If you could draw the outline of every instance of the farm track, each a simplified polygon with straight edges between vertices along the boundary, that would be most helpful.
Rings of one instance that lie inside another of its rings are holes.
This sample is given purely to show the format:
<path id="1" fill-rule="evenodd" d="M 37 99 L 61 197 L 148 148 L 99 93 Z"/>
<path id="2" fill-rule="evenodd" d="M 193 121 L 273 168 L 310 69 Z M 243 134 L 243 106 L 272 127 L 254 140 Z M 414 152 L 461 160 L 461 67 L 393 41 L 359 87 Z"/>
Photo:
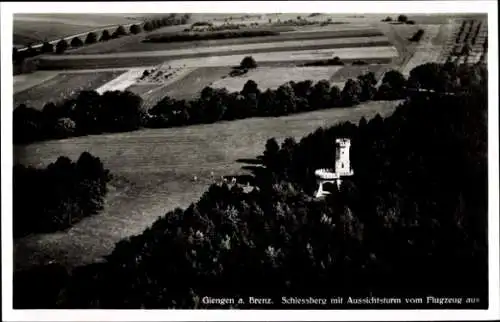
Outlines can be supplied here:
<path id="1" fill-rule="evenodd" d="M 116 242 L 129 236 L 139 234 L 159 217 L 175 207 L 185 207 L 199 198 L 211 182 L 207 179 L 212 170 L 217 176 L 247 173 L 236 160 L 243 158 L 253 158 L 262 153 L 266 140 L 271 137 L 282 139 L 289 136 L 300 138 L 321 126 L 329 126 L 342 121 L 357 121 L 363 116 L 370 118 L 379 113 L 383 116 L 392 113 L 397 102 L 371 102 L 355 108 L 325 110 L 276 118 L 256 118 L 206 125 L 167 129 L 151 129 L 128 133 L 100 135 L 37 143 L 31 145 L 14 147 L 15 161 L 28 165 L 45 166 L 62 154 L 76 160 L 81 152 L 86 151 L 98 156 L 117 178 L 111 183 L 106 208 L 100 215 L 86 218 L 66 232 L 28 236 L 15 241 L 14 252 L 15 268 L 27 267 L 53 260 L 69 266 L 74 266 L 93 262 L 112 251 Z M 196 182 L 191 181 L 194 174 L 200 179 Z"/>

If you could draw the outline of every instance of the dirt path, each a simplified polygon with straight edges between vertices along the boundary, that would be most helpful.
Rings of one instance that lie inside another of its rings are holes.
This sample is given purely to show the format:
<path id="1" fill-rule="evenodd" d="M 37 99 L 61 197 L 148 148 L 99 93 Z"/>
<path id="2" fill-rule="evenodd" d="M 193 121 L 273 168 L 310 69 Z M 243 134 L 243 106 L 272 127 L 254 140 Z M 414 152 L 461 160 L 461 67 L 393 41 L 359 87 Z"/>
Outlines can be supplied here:
<path id="1" fill-rule="evenodd" d="M 118 241 L 129 236 L 139 234 L 159 217 L 175 207 L 184 207 L 197 200 L 210 183 L 209 175 L 212 170 L 216 176 L 237 174 L 245 171 L 237 160 L 244 158 L 253 158 L 262 153 L 266 140 L 271 137 L 282 138 L 290 136 L 299 138 L 322 126 L 328 126 L 343 121 L 357 121 L 363 116 L 369 118 L 378 113 L 385 115 L 392 113 L 397 102 L 371 102 L 357 108 L 333 109 L 277 118 L 255 118 L 230 122 L 170 129 L 150 129 L 135 132 L 84 137 L 45 142 L 14 148 L 15 161 L 34 166 L 45 166 L 62 154 L 76 160 L 81 152 L 87 151 L 99 157 L 117 178 L 111 183 L 106 208 L 100 215 L 86 218 L 66 232 L 29 236 L 15 241 L 14 251 L 15 268 L 26 267 L 54 260 L 69 266 L 80 265 L 98 260 L 110 252 Z M 193 175 L 198 176 L 198 181 L 192 182 Z"/>

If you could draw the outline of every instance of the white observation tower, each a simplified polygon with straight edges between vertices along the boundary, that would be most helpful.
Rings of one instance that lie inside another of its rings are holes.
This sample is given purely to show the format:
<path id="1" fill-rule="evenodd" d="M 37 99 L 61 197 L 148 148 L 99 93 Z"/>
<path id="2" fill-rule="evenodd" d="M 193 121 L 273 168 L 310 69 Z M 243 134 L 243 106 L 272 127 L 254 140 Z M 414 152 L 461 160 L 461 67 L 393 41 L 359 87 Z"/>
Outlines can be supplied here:
<path id="1" fill-rule="evenodd" d="M 315 175 L 317 179 L 318 189 L 315 194 L 315 198 L 319 198 L 329 194 L 329 192 L 324 190 L 323 185 L 326 183 L 335 183 L 339 188 L 343 177 L 346 176 L 352 176 L 353 172 L 350 166 L 350 139 L 344 138 L 338 138 L 335 142 L 336 146 L 335 169 L 319 169 L 315 171 Z"/>

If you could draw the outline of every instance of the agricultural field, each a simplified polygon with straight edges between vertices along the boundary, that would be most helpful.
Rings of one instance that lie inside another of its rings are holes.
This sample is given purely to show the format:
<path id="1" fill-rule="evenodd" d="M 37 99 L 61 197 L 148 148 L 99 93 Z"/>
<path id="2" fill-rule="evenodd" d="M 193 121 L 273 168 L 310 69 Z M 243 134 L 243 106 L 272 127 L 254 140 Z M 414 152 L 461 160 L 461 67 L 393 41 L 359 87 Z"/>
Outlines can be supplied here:
<path id="1" fill-rule="evenodd" d="M 311 29 L 307 29 L 288 31 L 280 31 L 280 34 L 275 36 L 265 36 L 245 38 L 240 38 L 209 40 L 198 40 L 182 42 L 160 43 L 142 42 L 146 36 L 142 35 L 138 35 L 117 39 L 104 43 L 99 43 L 68 51 L 66 55 L 81 54 L 103 54 L 108 53 L 133 52 L 163 50 L 186 49 L 202 47 L 227 46 L 246 44 L 254 44 L 287 41 L 298 41 L 303 40 L 324 39 L 370 37 L 375 37 L 384 35 L 378 30 L 373 28 L 348 26 L 350 27 L 336 27 L 329 30 L 324 27 L 318 30 Z M 147 34 L 148 35 L 155 35 L 163 33 L 175 33 L 170 26 L 165 28 L 170 28 L 170 31 L 164 31 L 160 33 L 161 29 Z M 182 29 L 182 26 L 171 26 Z"/>
<path id="2" fill-rule="evenodd" d="M 439 25 L 420 25 L 424 32 L 423 36 L 415 48 L 415 52 L 405 65 L 403 66 L 401 71 L 403 75 L 408 76 L 411 70 L 417 66 L 423 64 L 430 62 L 438 62 L 439 59 L 445 47 L 445 42 L 451 35 L 452 28 L 451 24 L 445 24 Z"/>
<path id="3" fill-rule="evenodd" d="M 122 24 L 129 24 L 138 21 L 132 16 L 126 17 L 122 15 L 114 14 L 14 14 L 14 27 L 13 41 L 15 45 L 28 45 L 31 43 L 39 43 L 45 40 L 55 40 L 59 38 L 87 32 L 95 30 L 100 28 Z"/>
<path id="4" fill-rule="evenodd" d="M 392 46 L 355 47 L 349 48 L 337 48 L 305 49 L 301 46 L 296 48 L 273 48 L 257 50 L 244 50 L 240 52 L 232 52 L 232 55 L 227 55 L 227 52 L 210 52 L 210 49 L 198 54 L 184 55 L 173 55 L 174 51 L 127 53 L 123 53 L 100 55 L 44 56 L 40 58 L 39 65 L 41 70 L 107 68 L 147 66 L 160 64 L 166 61 L 173 66 L 199 67 L 222 66 L 237 66 L 245 56 L 252 55 L 257 62 L 311 61 L 324 60 L 337 56 L 344 61 L 361 60 L 367 61 L 372 60 L 382 61 L 387 60 L 391 61 L 398 56 L 397 50 Z"/>
<path id="5" fill-rule="evenodd" d="M 25 104 L 36 109 L 41 109 L 46 103 L 51 102 L 56 103 L 76 95 L 83 90 L 91 90 L 96 89 L 123 73 L 123 71 L 105 71 L 107 72 L 71 73 L 61 73 L 39 84 L 24 90 L 15 93 L 13 98 L 15 107 L 21 104 Z"/>
<path id="6" fill-rule="evenodd" d="M 29 74 L 15 75 L 13 81 L 13 92 L 16 93 L 20 92 L 35 86 L 44 82 L 58 75 L 60 73 L 57 71 L 39 71 Z"/>
<path id="7" fill-rule="evenodd" d="M 207 86 L 211 86 L 215 82 L 220 79 L 229 75 L 231 68 L 226 66 L 222 66 L 220 67 L 205 67 L 197 68 L 181 79 L 163 88 L 162 92 L 158 92 L 157 95 L 166 95 L 180 100 L 182 99 L 189 100 L 197 97 L 200 92 Z M 157 100 L 161 100 L 160 96 Z"/>
<path id="8" fill-rule="evenodd" d="M 143 105 L 146 109 L 150 108 L 163 98 L 168 95 L 168 89 L 169 85 L 178 83 L 178 82 L 192 73 L 194 69 L 188 68 L 171 68 L 168 66 L 163 65 L 152 69 L 146 69 L 149 75 L 145 76 L 143 70 L 141 70 L 141 76 L 135 78 L 135 83 L 125 88 L 127 90 L 139 95 L 143 100 Z M 192 85 L 186 87 L 192 88 Z"/>
<path id="9" fill-rule="evenodd" d="M 333 83 L 337 84 L 346 82 L 349 79 L 356 79 L 360 75 L 372 72 L 375 74 L 376 79 L 380 79 L 384 73 L 392 69 L 392 66 L 389 64 L 374 64 L 372 65 L 357 65 L 343 66 L 331 76 L 329 80 Z M 344 86 L 340 86 L 341 90 Z"/>
<path id="10" fill-rule="evenodd" d="M 252 80 L 256 82 L 261 90 L 271 89 L 275 89 L 289 81 L 293 81 L 298 82 L 308 80 L 315 82 L 322 80 L 328 80 L 338 71 L 344 67 L 342 66 L 330 66 L 326 67 L 297 67 L 293 68 L 283 67 L 259 68 L 249 71 L 246 75 L 235 77 L 227 77 L 213 83 L 211 87 L 218 88 L 226 88 L 229 92 L 241 91 L 244 85 L 248 80 Z"/>
<path id="11" fill-rule="evenodd" d="M 486 61 L 487 57 L 488 45 L 487 47 L 488 37 L 487 21 L 484 17 L 483 19 L 469 19 L 455 20 L 453 26 L 452 35 L 448 40 L 439 61 L 444 62 L 448 61 L 461 63 L 474 64 L 481 61 Z"/>
<path id="12" fill-rule="evenodd" d="M 298 139 L 321 126 L 327 126 L 344 121 L 358 122 L 361 117 L 371 118 L 379 113 L 383 116 L 392 113 L 398 102 L 388 102 L 370 102 L 353 108 L 324 110 L 276 118 L 257 118 L 190 127 L 139 131 L 126 133 L 81 137 L 14 147 L 15 161 L 27 165 L 42 167 L 52 162 L 61 154 L 75 160 L 83 150 L 100 157 L 104 164 L 116 176 L 111 183 L 105 209 L 101 214 L 86 218 L 65 232 L 29 236 L 15 241 L 14 251 L 15 267 L 19 268 L 54 260 L 67 265 L 77 265 L 95 261 L 112 250 L 115 243 L 123 238 L 140 233 L 169 210 L 178 207 L 184 207 L 197 200 L 210 183 L 210 171 L 217 176 L 249 173 L 241 167 L 246 164 L 238 162 L 239 159 L 254 158 L 263 152 L 265 141 L 272 136 L 281 139 L 291 136 Z M 192 179 L 195 175 L 199 178 L 195 183 Z"/>

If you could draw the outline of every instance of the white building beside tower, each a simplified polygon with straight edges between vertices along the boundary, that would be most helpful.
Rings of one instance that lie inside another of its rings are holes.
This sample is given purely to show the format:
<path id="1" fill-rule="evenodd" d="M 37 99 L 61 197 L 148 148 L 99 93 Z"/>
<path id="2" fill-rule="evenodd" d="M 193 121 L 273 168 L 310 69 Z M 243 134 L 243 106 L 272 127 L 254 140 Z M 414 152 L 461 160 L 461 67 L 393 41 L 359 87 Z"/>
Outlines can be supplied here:
<path id="1" fill-rule="evenodd" d="M 336 146 L 335 167 L 334 169 L 319 169 L 315 171 L 315 175 L 317 180 L 318 185 L 318 189 L 315 194 L 315 198 L 320 198 L 324 196 L 329 194 L 329 192 L 324 190 L 324 183 L 331 183 L 336 184 L 339 188 L 342 181 L 342 177 L 354 175 L 350 165 L 350 139 L 346 138 L 338 138 L 335 142 Z"/>

